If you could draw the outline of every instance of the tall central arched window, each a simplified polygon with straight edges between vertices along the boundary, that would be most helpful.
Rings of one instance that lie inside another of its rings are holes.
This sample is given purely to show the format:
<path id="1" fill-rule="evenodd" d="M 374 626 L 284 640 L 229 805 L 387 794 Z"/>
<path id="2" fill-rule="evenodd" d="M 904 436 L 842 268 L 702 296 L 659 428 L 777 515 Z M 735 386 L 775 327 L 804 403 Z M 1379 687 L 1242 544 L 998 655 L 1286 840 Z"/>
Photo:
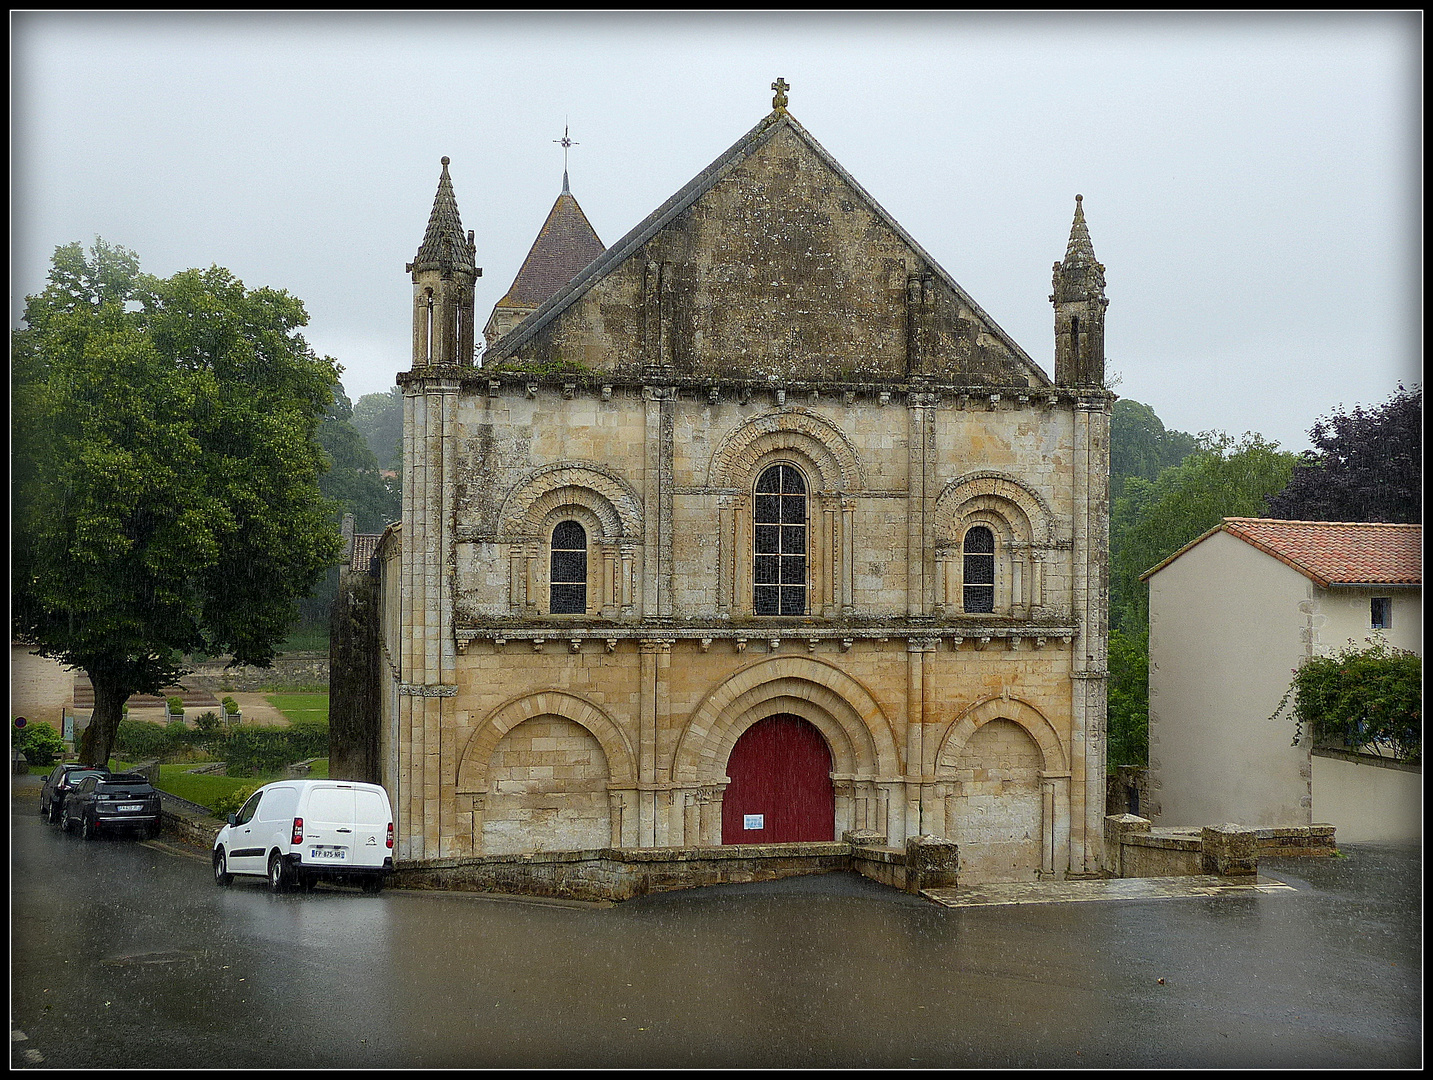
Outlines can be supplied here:
<path id="1" fill-rule="evenodd" d="M 582 614 L 586 612 L 587 566 L 587 541 L 585 529 L 577 521 L 565 520 L 557 524 L 552 533 L 550 569 L 550 612 L 554 614 Z"/>
<path id="2" fill-rule="evenodd" d="M 804 477 L 793 465 L 777 464 L 763 471 L 756 484 L 753 516 L 754 534 L 753 600 L 756 615 L 805 615 L 807 610 L 807 498 Z"/>
<path id="3" fill-rule="evenodd" d="M 994 609 L 995 551 L 994 537 L 990 528 L 983 526 L 975 526 L 968 530 L 964 537 L 963 550 L 963 577 L 964 583 L 963 610 L 968 613 L 992 613 Z"/>

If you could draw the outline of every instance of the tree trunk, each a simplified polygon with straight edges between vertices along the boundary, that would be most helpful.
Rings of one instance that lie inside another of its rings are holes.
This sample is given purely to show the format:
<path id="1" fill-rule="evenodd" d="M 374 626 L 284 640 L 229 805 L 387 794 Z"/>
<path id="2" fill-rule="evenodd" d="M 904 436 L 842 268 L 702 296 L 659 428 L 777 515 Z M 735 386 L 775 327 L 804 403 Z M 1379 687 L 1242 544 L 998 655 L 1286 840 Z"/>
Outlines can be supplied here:
<path id="1" fill-rule="evenodd" d="M 94 689 L 95 702 L 90 723 L 83 732 L 77 750 L 80 763 L 88 765 L 107 765 L 115 740 L 124 705 L 132 691 L 113 677 L 107 678 L 100 672 L 89 669 L 88 674 Z"/>

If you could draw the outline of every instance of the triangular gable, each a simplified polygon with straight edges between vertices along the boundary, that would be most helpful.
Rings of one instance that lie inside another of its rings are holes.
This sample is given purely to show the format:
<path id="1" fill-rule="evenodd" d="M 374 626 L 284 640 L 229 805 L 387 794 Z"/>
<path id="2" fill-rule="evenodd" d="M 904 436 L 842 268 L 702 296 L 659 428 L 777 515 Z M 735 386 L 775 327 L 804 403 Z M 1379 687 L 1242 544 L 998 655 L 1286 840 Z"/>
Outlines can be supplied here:
<path id="1" fill-rule="evenodd" d="M 987 334 L 1029 385 L 1049 386 L 1050 378 L 1020 347 L 846 170 L 787 112 L 780 110 L 769 115 L 697 175 L 497 343 L 484 357 L 486 365 L 514 359 L 593 289 L 617 271 L 675 221 L 783 131 L 792 133 L 806 147 L 913 256 L 911 270 L 918 265 L 968 311 L 976 333 Z"/>

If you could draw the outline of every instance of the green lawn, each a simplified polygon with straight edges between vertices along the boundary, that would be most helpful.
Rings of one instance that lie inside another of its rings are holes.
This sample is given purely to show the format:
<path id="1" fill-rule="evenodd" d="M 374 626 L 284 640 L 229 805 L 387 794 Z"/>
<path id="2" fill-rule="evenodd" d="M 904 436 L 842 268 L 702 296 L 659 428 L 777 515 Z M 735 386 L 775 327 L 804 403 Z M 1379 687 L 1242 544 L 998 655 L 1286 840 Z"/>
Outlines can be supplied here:
<path id="1" fill-rule="evenodd" d="M 279 710 L 291 723 L 301 720 L 309 720 L 327 722 L 329 717 L 329 696 L 327 692 L 317 693 L 277 692 L 264 695 L 268 703 Z"/>
<path id="2" fill-rule="evenodd" d="M 284 778 L 283 771 L 252 777 L 232 777 L 203 774 L 193 774 L 187 771 L 196 767 L 193 762 L 160 765 L 158 787 L 162 791 L 212 809 L 221 798 L 245 787 L 255 788 Z M 328 775 L 328 759 L 324 758 L 314 762 L 309 778 L 326 779 Z M 112 762 L 112 768 L 119 771 L 130 767 L 129 763 Z"/>

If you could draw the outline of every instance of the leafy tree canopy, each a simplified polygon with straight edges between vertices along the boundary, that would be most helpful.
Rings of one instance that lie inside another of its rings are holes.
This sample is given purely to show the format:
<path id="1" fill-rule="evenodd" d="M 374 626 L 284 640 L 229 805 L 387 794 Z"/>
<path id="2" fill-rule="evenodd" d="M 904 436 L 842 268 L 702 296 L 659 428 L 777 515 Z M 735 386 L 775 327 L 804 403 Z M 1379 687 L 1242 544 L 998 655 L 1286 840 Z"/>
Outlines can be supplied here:
<path id="1" fill-rule="evenodd" d="M 1421 388 L 1405 389 L 1400 385 L 1397 393 L 1379 407 L 1367 411 L 1356 406 L 1350 414 L 1341 409 L 1318 419 L 1308 433 L 1315 449 L 1304 453 L 1287 487 L 1267 500 L 1267 517 L 1291 520 L 1421 523 Z"/>
<path id="2" fill-rule="evenodd" d="M 352 513 L 355 518 L 355 529 L 360 532 L 378 532 L 401 515 L 401 498 L 396 482 L 383 477 L 368 443 L 353 421 L 355 410 L 340 385 L 335 388 L 333 400 L 318 431 L 318 440 L 328 455 L 332 467 L 318 482 L 323 494 L 340 505 L 339 513 Z"/>
<path id="3" fill-rule="evenodd" d="M 301 302 L 280 289 L 249 289 L 222 267 L 183 271 L 166 280 L 140 274 L 136 254 L 98 240 L 87 253 L 78 242 L 57 249 L 45 291 L 28 298 L 24 326 L 12 335 L 12 634 L 39 652 L 86 671 L 95 686 L 96 707 L 79 752 L 86 763 L 107 760 L 124 702 L 133 692 L 157 692 L 181 673 L 188 653 L 232 654 L 236 663 L 267 666 L 294 620 L 296 603 L 336 559 L 340 542 L 331 506 L 318 492 L 326 457 L 314 436 L 333 399 L 339 373 L 333 360 L 315 355 L 298 331 L 308 320 Z"/>
<path id="4" fill-rule="evenodd" d="M 1266 496 L 1286 486 L 1297 455 L 1277 450 L 1277 443 L 1265 441 L 1259 434 L 1247 433 L 1237 442 L 1223 433 L 1207 432 L 1199 435 L 1199 448 L 1180 465 L 1164 468 L 1153 482 L 1136 477 L 1128 479 L 1124 495 L 1113 504 L 1110 527 L 1110 583 L 1111 627 L 1132 635 L 1143 633 L 1148 626 L 1148 589 L 1139 576 L 1228 516 L 1260 516 Z"/>
<path id="5" fill-rule="evenodd" d="M 377 461 L 379 469 L 398 471 L 401 467 L 402 449 L 403 395 L 396 385 L 386 392 L 363 395 L 353 406 L 352 423 L 365 438 Z"/>
<path id="6" fill-rule="evenodd" d="M 1123 496 L 1127 480 L 1136 477 L 1152 482 L 1163 468 L 1179 464 L 1199 447 L 1198 438 L 1181 431 L 1167 430 L 1150 406 L 1128 399 L 1120 399 L 1114 403 L 1111 419 L 1110 444 L 1110 503 Z"/>
<path id="7" fill-rule="evenodd" d="M 1296 670 L 1289 689 L 1270 720 L 1275 719 L 1290 706 L 1296 724 L 1294 746 L 1306 736 L 1316 745 L 1392 757 L 1405 762 L 1421 761 L 1421 657 L 1414 653 L 1392 648 L 1382 641 L 1372 641 L 1365 647 L 1350 646 L 1332 655 L 1309 659 Z"/>

